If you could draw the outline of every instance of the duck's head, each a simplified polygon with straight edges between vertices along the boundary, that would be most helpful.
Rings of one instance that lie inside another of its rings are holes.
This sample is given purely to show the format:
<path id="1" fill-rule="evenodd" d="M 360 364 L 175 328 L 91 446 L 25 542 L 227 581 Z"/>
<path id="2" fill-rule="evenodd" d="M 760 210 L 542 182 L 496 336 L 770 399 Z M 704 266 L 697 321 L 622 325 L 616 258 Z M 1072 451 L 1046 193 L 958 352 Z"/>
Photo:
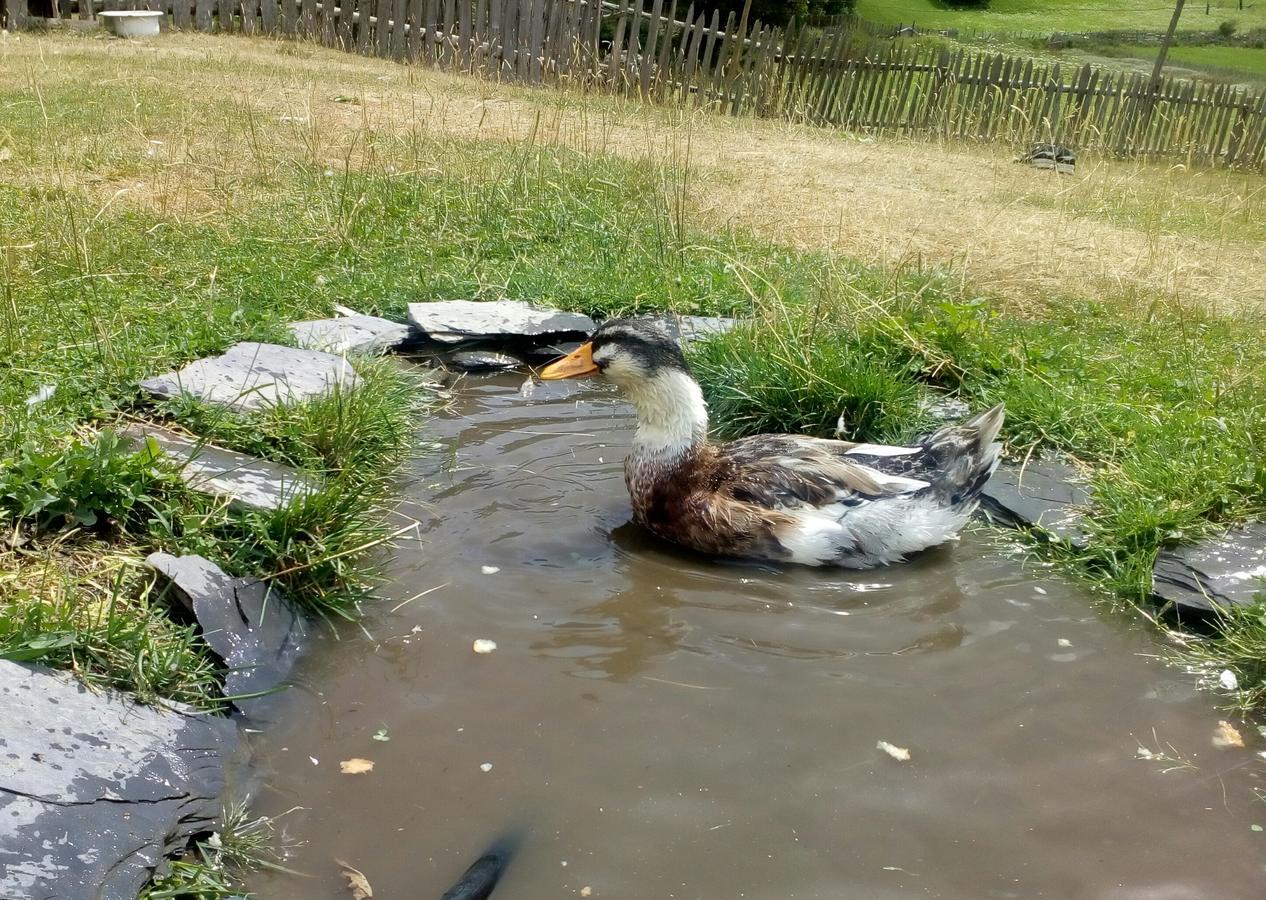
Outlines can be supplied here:
<path id="1" fill-rule="evenodd" d="M 634 443 L 635 453 L 651 454 L 659 458 L 677 458 L 702 445 L 706 438 L 708 423 L 706 406 L 699 386 L 694 380 L 678 342 L 662 323 L 653 320 L 625 318 L 606 321 L 593 334 L 590 340 L 565 357 L 547 366 L 539 375 L 544 381 L 600 375 L 616 384 L 636 409 L 639 424 Z"/>
<path id="2" fill-rule="evenodd" d="M 678 342 L 661 321 L 635 318 L 620 318 L 606 321 L 595 330 L 589 341 L 565 357 L 547 366 L 539 375 L 544 381 L 602 375 L 622 388 L 630 389 L 673 375 L 690 376 L 690 371 Z"/>

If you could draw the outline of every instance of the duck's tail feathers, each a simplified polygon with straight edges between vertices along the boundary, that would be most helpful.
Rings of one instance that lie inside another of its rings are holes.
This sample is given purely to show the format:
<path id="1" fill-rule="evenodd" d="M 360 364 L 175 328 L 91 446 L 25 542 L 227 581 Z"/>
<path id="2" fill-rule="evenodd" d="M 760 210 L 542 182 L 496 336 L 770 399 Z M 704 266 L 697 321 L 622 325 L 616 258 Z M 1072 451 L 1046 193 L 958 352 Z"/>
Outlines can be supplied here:
<path id="1" fill-rule="evenodd" d="M 976 415 L 960 424 L 947 426 L 934 433 L 923 442 L 929 454 L 934 457 L 937 475 L 930 488 L 940 494 L 951 507 L 974 503 L 998 464 L 1002 445 L 997 440 L 1005 418 L 1004 404 L 999 404 Z"/>

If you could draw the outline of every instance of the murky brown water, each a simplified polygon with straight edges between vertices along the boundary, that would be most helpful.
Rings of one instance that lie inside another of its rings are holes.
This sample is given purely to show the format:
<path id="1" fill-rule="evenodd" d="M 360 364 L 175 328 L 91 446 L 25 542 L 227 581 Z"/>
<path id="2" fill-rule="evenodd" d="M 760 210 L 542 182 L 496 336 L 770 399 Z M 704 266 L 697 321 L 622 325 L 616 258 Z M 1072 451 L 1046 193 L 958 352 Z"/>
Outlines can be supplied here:
<path id="1" fill-rule="evenodd" d="M 438 897 L 504 825 L 517 820 L 531 825 L 524 849 L 494 896 L 507 900 L 590 896 L 613 898 L 790 898 L 1005 897 L 1248 898 L 1266 892 L 1266 816 L 1252 789 L 1261 784 L 1260 738 L 1245 726 L 1245 749 L 1215 749 L 1210 742 L 1221 714 L 1183 675 L 1150 658 L 1157 650 L 1146 630 L 1096 614 L 1079 587 L 1003 551 L 983 532 L 899 567 L 865 573 L 782 570 L 709 562 L 654 544 L 630 525 L 620 468 L 632 424 L 628 409 L 601 386 L 564 399 L 519 396 L 522 375 L 467 381 L 453 418 L 433 423 L 427 434 L 454 443 L 447 471 L 438 455 L 417 464 L 409 511 L 424 520 L 423 545 L 403 543 L 391 566 L 386 602 L 371 608 L 364 624 L 314 649 L 278 725 L 261 737 L 260 754 L 272 773 L 260 809 L 285 816 L 287 835 L 306 842 L 287 863 L 313 877 L 260 876 L 253 886 L 265 898 L 344 898 L 334 857 L 360 868 L 384 900 Z M 1190 768 L 1136 758 L 1139 743 L 1190 760 Z M 340 775 L 338 762 L 357 756 L 376 762 L 369 775 Z M 875 748 L 880 739 L 910 749 L 910 762 L 897 762 Z M 495 654 L 473 654 L 475 638 L 496 640 Z"/>

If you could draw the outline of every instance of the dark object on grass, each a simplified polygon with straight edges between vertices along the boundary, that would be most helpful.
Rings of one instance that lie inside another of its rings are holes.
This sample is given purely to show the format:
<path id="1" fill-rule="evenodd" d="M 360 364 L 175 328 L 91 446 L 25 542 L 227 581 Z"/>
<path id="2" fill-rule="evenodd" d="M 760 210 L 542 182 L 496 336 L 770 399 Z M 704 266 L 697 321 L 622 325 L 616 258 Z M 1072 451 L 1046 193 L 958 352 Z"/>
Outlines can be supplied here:
<path id="1" fill-rule="evenodd" d="M 485 853 L 473 864 L 469 867 L 458 882 L 441 896 L 441 900 L 485 900 L 490 896 L 521 846 L 523 835 L 520 830 L 513 830 L 500 836 Z"/>
<path id="2" fill-rule="evenodd" d="M 1266 521 L 1249 524 L 1193 545 L 1163 549 L 1158 555 L 1153 572 L 1153 593 L 1159 601 L 1172 604 L 1180 619 L 1200 621 L 1226 608 L 1251 605 L 1257 597 L 1266 597 Z"/>
<path id="3" fill-rule="evenodd" d="M 1035 168 L 1044 169 L 1054 169 L 1059 173 L 1071 174 L 1075 171 L 1076 155 L 1072 149 L 1060 144 L 1052 143 L 1037 143 L 1016 161 L 1021 162 L 1027 162 Z"/>

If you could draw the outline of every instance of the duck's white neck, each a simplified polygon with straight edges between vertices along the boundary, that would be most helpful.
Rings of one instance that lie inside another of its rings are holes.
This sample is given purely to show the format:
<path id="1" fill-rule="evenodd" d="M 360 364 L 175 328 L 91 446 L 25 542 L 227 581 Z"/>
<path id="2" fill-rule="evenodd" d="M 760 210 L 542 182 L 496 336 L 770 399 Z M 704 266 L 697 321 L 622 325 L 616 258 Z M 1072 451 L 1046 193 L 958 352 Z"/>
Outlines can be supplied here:
<path id="1" fill-rule="evenodd" d="M 634 456 L 653 456 L 661 459 L 681 457 L 705 441 L 708 429 L 707 408 L 699 385 L 685 372 L 674 369 L 667 369 L 650 378 L 639 379 L 623 385 L 624 393 L 636 410 L 638 423 L 633 443 Z"/>

